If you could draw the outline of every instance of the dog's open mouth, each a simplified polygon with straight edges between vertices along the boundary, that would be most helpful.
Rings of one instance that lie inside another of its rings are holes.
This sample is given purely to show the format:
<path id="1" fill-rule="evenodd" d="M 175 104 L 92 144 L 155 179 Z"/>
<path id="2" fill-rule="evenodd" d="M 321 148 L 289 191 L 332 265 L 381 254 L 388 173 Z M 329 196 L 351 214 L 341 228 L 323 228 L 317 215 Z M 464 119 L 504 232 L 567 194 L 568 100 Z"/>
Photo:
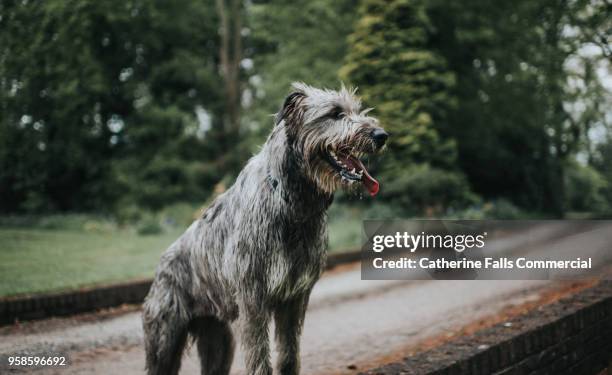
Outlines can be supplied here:
<path id="1" fill-rule="evenodd" d="M 359 158 L 348 152 L 339 152 L 329 151 L 326 158 L 329 163 L 338 173 L 341 176 L 342 180 L 348 183 L 352 183 L 360 181 L 367 190 L 371 196 L 375 196 L 379 190 L 379 182 L 371 176 Z"/>

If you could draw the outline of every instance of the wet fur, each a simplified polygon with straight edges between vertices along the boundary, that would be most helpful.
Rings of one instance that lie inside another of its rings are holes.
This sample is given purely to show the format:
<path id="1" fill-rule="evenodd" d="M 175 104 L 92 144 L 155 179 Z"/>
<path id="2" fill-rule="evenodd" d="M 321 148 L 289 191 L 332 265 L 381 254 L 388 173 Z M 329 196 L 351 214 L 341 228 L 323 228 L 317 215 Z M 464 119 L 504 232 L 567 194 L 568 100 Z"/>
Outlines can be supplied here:
<path id="1" fill-rule="evenodd" d="M 339 91 L 322 90 L 298 83 L 277 114 L 273 130 L 259 153 L 250 159 L 231 188 L 217 198 L 207 209 L 162 256 L 151 288 L 143 307 L 143 324 L 145 335 L 146 367 L 149 374 L 177 374 L 180 367 L 182 353 L 189 336 L 195 340 L 200 358 L 202 374 L 229 374 L 234 350 L 234 339 L 230 323 L 237 321 L 248 374 L 272 374 L 269 344 L 269 322 L 274 319 L 279 355 L 276 367 L 279 374 L 299 374 L 299 342 L 310 292 L 325 266 L 327 244 L 326 211 L 333 199 L 333 192 L 343 184 L 340 178 L 319 155 L 326 148 L 356 147 L 366 153 L 376 148 L 365 134 L 377 125 L 377 121 L 362 111 L 353 91 L 343 88 Z M 343 111 L 340 119 L 334 111 Z"/>

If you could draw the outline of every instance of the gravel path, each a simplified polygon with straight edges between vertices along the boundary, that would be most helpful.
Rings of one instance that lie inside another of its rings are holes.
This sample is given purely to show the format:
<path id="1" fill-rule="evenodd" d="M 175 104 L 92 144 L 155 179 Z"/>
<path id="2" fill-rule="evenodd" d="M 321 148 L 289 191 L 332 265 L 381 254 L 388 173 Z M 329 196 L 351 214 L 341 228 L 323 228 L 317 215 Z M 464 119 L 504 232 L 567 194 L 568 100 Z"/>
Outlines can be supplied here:
<path id="1" fill-rule="evenodd" d="M 315 288 L 307 316 L 302 344 L 303 374 L 325 374 L 354 371 L 349 369 L 385 356 L 409 343 L 416 343 L 429 337 L 445 333 L 451 334 L 470 322 L 499 312 L 509 305 L 537 298 L 550 283 L 539 281 L 361 281 L 359 268 L 324 276 Z M 30 323 L 20 333 L 13 329 L 0 332 L 0 353 L 7 354 L 25 351 L 32 353 L 67 353 L 73 363 L 67 368 L 37 370 L 41 374 L 143 374 L 144 353 L 141 346 L 142 336 L 139 312 L 130 312 L 105 319 L 84 322 L 78 319 L 55 319 L 51 321 Z M 198 373 L 197 356 L 191 349 L 185 357 L 181 374 Z M 233 369 L 235 374 L 243 373 L 242 356 L 238 350 Z"/>

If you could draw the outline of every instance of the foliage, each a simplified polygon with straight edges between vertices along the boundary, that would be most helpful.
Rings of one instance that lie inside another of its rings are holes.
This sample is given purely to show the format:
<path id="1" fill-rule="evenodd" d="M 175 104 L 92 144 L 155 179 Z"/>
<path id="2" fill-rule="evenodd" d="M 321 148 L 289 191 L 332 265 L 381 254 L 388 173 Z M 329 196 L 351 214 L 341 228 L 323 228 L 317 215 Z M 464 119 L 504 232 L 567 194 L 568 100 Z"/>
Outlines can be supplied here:
<path id="1" fill-rule="evenodd" d="M 359 10 L 360 18 L 350 39 L 350 50 L 341 74 L 360 87 L 360 93 L 367 105 L 374 106 L 376 115 L 390 134 L 389 149 L 378 165 L 381 177 L 385 182 L 385 198 L 410 211 L 417 213 L 426 211 L 430 214 L 441 213 L 447 206 L 469 202 L 471 198 L 469 186 L 459 171 L 453 170 L 456 156 L 454 140 L 442 136 L 440 131 L 446 121 L 446 115 L 455 102 L 451 91 L 455 83 L 455 75 L 448 70 L 446 59 L 430 46 L 435 29 L 427 13 L 426 2 L 411 0 L 397 0 L 389 2 L 378 0 L 367 0 L 362 2 Z"/>
<path id="2" fill-rule="evenodd" d="M 450 92 L 455 80 L 453 74 L 448 71 L 445 59 L 428 47 L 432 25 L 426 12 L 424 2 L 409 0 L 384 1 L 378 0 L 367 0 L 362 2 L 359 12 L 360 18 L 350 39 L 350 49 L 341 75 L 360 87 L 360 93 L 367 105 L 374 106 L 377 115 L 391 135 L 388 156 L 385 161 L 385 165 L 393 164 L 397 171 L 410 162 L 427 162 L 435 165 L 450 166 L 454 161 L 454 144 L 448 139 L 441 139 L 438 129 L 453 101 Z M 398 174 L 391 174 L 392 178 L 398 178 Z"/>
<path id="3" fill-rule="evenodd" d="M 151 215 L 152 216 L 147 216 L 138 224 L 137 229 L 137 233 L 140 235 L 154 235 L 163 233 L 163 229 L 159 222 L 159 219 Z"/>
<path id="4" fill-rule="evenodd" d="M 77 1 L 50 0 L 43 2 L 8 1 L 0 4 L 0 112 L 0 198 L 2 211 L 81 210 L 111 210 L 118 197 L 141 197 L 140 205 L 158 207 L 157 201 L 189 197 L 194 200 L 203 197 L 206 191 L 183 186 L 186 179 L 198 179 L 202 172 L 196 168 L 177 171 L 170 166 L 197 160 L 206 154 L 207 148 L 196 136 L 199 126 L 195 111 L 196 105 L 214 112 L 219 105 L 218 76 L 215 67 L 214 47 L 216 43 L 215 18 L 208 3 L 183 0 L 169 2 Z M 139 188 L 149 188 L 149 196 L 139 196 Z M 170 175 L 157 182 L 160 170 Z"/>
<path id="5" fill-rule="evenodd" d="M 576 211 L 602 213 L 607 212 L 610 208 L 609 202 L 604 195 L 609 188 L 609 184 L 600 173 L 590 166 L 584 166 L 574 162 L 573 166 L 567 169 L 565 184 L 565 188 L 567 193 L 567 204 L 568 210 Z"/>
<path id="6" fill-rule="evenodd" d="M 178 0 L 170 2 L 128 1 L 9 1 L 0 2 L 0 213 L 96 212 L 115 215 L 120 224 L 142 222 L 151 214 L 163 224 L 164 207 L 185 202 L 188 207 L 210 199 L 232 180 L 269 131 L 272 118 L 293 80 L 302 80 L 317 86 L 338 87 L 340 78 L 359 87 L 361 96 L 391 134 L 388 152 L 371 162 L 372 173 L 381 179 L 381 206 L 393 207 L 396 214 L 435 215 L 477 206 L 479 201 L 508 202 L 524 211 L 542 212 L 557 216 L 574 207 L 609 207 L 612 200 L 612 154 L 605 149 L 610 126 L 610 91 L 602 77 L 610 72 L 609 3 L 601 0 L 519 0 L 510 2 L 429 0 L 308 0 L 206 1 Z M 574 187 L 584 183 L 593 188 L 587 202 L 578 202 Z"/>
<path id="7" fill-rule="evenodd" d="M 360 86 L 367 103 L 375 106 L 383 122 L 391 131 L 390 155 L 382 161 L 384 179 L 394 186 L 411 178 L 405 175 L 411 163 L 428 163 L 436 168 L 458 169 L 467 175 L 470 187 L 487 199 L 505 197 L 522 207 L 561 215 L 565 209 L 564 175 L 571 159 L 583 143 L 588 143 L 588 130 L 605 117 L 606 107 L 599 104 L 607 95 L 594 72 L 602 58 L 601 54 L 584 54 L 583 48 L 594 43 L 600 45 L 606 29 L 605 22 L 598 11 L 605 11 L 606 5 L 598 1 L 569 1 L 544 0 L 536 2 L 525 0 L 495 4 L 480 0 L 469 0 L 459 3 L 447 1 L 397 0 L 393 1 L 363 0 L 343 73 Z M 422 193 L 431 187 L 432 200 L 436 189 L 425 181 Z"/>
<path id="8" fill-rule="evenodd" d="M 595 147 L 596 151 L 592 157 L 591 164 L 596 171 L 598 171 L 606 182 L 606 187 L 604 188 L 602 193 L 608 204 L 608 206 L 612 211 L 612 137 L 608 136 Z"/>
<path id="9" fill-rule="evenodd" d="M 329 215 L 331 250 L 355 248 L 361 242 L 361 218 L 390 218 L 437 215 L 454 218 L 498 219 L 562 216 L 569 210 L 591 211 L 598 215 L 612 213 L 612 159 L 610 71 L 610 2 L 602 0 L 517 0 L 508 2 L 431 0 L 254 0 L 219 0 L 229 17 L 224 24 L 214 1 L 78 0 L 0 1 L 0 215 L 0 295 L 75 287 L 88 284 L 151 276 L 159 255 L 198 214 L 200 205 L 226 190 L 246 160 L 264 140 L 272 125 L 271 118 L 294 80 L 335 89 L 341 79 L 360 87 L 359 93 L 391 134 L 388 152 L 368 163 L 371 173 L 381 180 L 381 192 L 375 201 L 339 193 Z M 223 37 L 239 47 L 223 63 Z"/>
<path id="10" fill-rule="evenodd" d="M 425 164 L 419 164 L 411 167 L 404 168 L 396 174 L 396 178 L 387 182 L 385 186 L 385 197 L 391 202 L 407 211 L 417 215 L 423 213 L 429 216 L 443 214 L 448 208 L 457 207 L 464 207 L 474 203 L 477 199 L 470 190 L 465 178 L 461 173 L 448 171 Z"/>
<path id="11" fill-rule="evenodd" d="M 592 31 L 599 31 L 604 22 L 597 13 L 602 4 L 598 1 L 560 1 L 552 0 L 530 1 L 526 0 L 498 3 L 474 0 L 457 3 L 441 0 L 430 3 L 430 13 L 438 31 L 435 46 L 446 58 L 458 80 L 453 92 L 458 104 L 451 112 L 445 134 L 456 140 L 458 147 L 458 165 L 467 175 L 476 192 L 487 198 L 505 197 L 524 208 L 561 215 L 565 208 L 564 175 L 567 162 L 577 150 L 593 121 L 592 116 L 576 116 L 568 104 L 580 102 L 571 86 L 570 76 L 579 84 L 588 80 L 589 70 L 577 71 L 575 67 L 587 67 L 586 62 L 601 60 L 601 55 L 584 56 L 581 48 L 593 40 L 585 35 Z M 588 89 L 591 102 L 601 101 L 602 95 Z"/>
<path id="12" fill-rule="evenodd" d="M 0 216 L 0 226 L 12 228 L 30 228 L 50 230 L 81 231 L 96 231 L 100 232 L 113 230 L 117 228 L 116 222 L 110 218 L 89 214 L 76 214 L 71 214 L 33 215 L 12 215 Z"/>
<path id="13" fill-rule="evenodd" d="M 347 50 L 346 36 L 351 32 L 356 13 L 354 0 L 298 0 L 290 3 L 279 0 L 255 2 L 249 9 L 251 30 L 252 68 L 246 92 L 250 99 L 249 109 L 245 114 L 246 120 L 256 139 L 249 139 L 251 151 L 255 151 L 257 146 L 264 140 L 272 125 L 272 114 L 278 110 L 294 81 L 303 81 L 315 86 L 333 88 L 339 87 L 338 72 Z"/>
<path id="14" fill-rule="evenodd" d="M 543 218 L 538 213 L 530 212 L 526 212 L 517 207 L 509 201 L 505 199 L 498 199 L 498 200 L 486 202 L 483 204 L 476 204 L 461 210 L 450 210 L 444 217 L 451 219 L 474 220 L 483 220 L 487 219 L 496 220 L 506 220 L 527 219 L 534 218 L 532 219 Z"/>

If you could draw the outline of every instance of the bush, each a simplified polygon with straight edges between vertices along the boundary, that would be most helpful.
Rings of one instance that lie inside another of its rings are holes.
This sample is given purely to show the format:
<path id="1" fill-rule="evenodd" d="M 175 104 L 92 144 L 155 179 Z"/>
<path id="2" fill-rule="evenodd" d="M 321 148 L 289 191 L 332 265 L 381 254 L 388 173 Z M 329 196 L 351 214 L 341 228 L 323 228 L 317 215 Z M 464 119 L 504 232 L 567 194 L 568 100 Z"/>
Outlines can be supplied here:
<path id="1" fill-rule="evenodd" d="M 539 216 L 533 213 L 528 213 L 522 210 L 509 201 L 503 198 L 487 202 L 483 204 L 474 205 L 465 209 L 456 211 L 450 210 L 447 213 L 446 218 L 452 219 L 473 220 L 484 220 L 488 219 L 493 220 L 508 220 L 521 219 L 536 218 Z"/>
<path id="2" fill-rule="evenodd" d="M 486 205 L 485 206 L 485 214 L 486 218 L 493 219 L 517 219 L 526 218 L 528 215 L 519 208 L 509 201 L 503 198 Z"/>
<path id="3" fill-rule="evenodd" d="M 388 202 L 375 202 L 365 210 L 363 214 L 363 218 L 366 219 L 380 220 L 393 219 L 406 217 L 406 213 L 402 211 L 399 207 Z"/>
<path id="4" fill-rule="evenodd" d="M 201 202 L 211 195 L 214 185 L 221 176 L 213 164 L 194 162 L 187 162 L 180 159 L 159 155 L 144 166 L 132 161 L 124 161 L 117 163 L 114 170 L 115 176 L 121 187 L 122 195 L 115 204 L 115 212 L 119 215 L 132 220 L 134 215 L 133 207 L 146 210 L 160 211 L 169 205 L 184 202 Z"/>
<path id="5" fill-rule="evenodd" d="M 604 179 L 600 173 L 591 167 L 581 165 L 576 162 L 571 162 L 567 169 L 565 178 L 566 204 L 567 210 L 572 211 L 584 211 L 600 213 L 608 211 L 610 206 L 605 197 L 605 193 L 609 183 Z"/>
<path id="6" fill-rule="evenodd" d="M 153 211 L 140 207 L 135 204 L 129 204 L 116 208 L 117 221 L 123 226 L 130 227 L 135 227 L 138 233 L 145 235 L 162 233 L 164 229 L 177 228 L 186 228 L 198 217 L 203 207 L 190 203 L 183 202 L 181 203 L 176 203 L 166 206 L 159 210 Z"/>
<path id="7" fill-rule="evenodd" d="M 427 164 L 423 164 L 410 167 L 396 173 L 387 174 L 394 177 L 386 182 L 384 188 L 386 201 L 406 213 L 411 214 L 431 216 L 444 213 L 450 208 L 462 208 L 478 202 L 477 196 L 471 192 L 468 182 L 460 172 L 444 170 L 432 167 Z"/>
<path id="8" fill-rule="evenodd" d="M 109 231 L 115 228 L 116 224 L 114 220 L 105 217 L 87 214 L 73 214 L 28 215 L 22 215 L 0 216 L 0 225 L 10 227 L 24 227 L 49 230 L 64 230 L 79 231 L 83 230 L 94 231 Z"/>
<path id="9" fill-rule="evenodd" d="M 120 223 L 123 225 L 128 224 L 133 224 L 139 222 L 146 215 L 146 211 L 141 208 L 135 204 L 123 204 L 118 206 L 115 210 L 115 214 L 118 221 Z"/>
<path id="10" fill-rule="evenodd" d="M 157 218 L 153 216 L 149 216 L 144 219 L 138 224 L 137 229 L 137 233 L 140 235 L 152 235 L 161 234 L 163 231 L 163 229 L 159 222 Z"/>

